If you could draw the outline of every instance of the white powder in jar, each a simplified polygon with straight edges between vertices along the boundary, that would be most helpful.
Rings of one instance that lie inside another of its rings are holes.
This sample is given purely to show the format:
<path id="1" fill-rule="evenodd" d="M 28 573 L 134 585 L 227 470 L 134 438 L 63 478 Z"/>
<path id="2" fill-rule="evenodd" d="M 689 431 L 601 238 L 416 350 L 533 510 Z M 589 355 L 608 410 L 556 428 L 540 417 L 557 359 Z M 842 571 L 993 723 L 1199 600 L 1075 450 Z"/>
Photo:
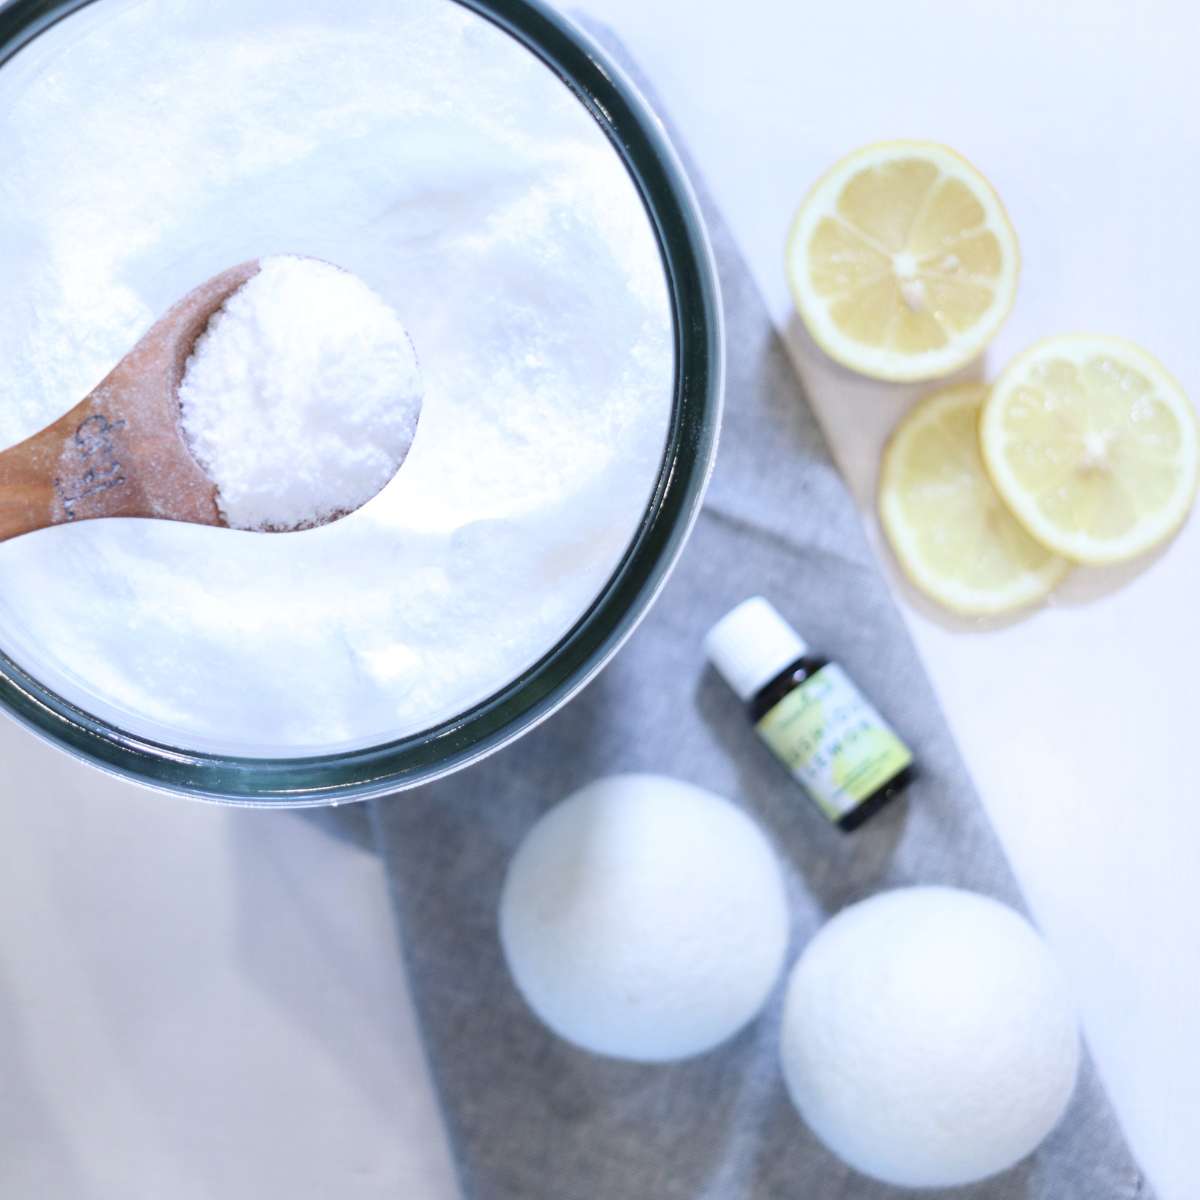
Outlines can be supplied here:
<path id="1" fill-rule="evenodd" d="M 239 529 L 295 530 L 356 510 L 389 482 L 411 446 L 420 410 L 420 380 L 413 346 L 399 317 L 360 280 L 334 266 L 313 259 L 281 256 L 264 259 L 257 274 L 224 303 L 195 343 L 179 391 L 182 426 L 193 454 L 217 487 L 218 508 L 229 525 Z"/>
<path id="2" fill-rule="evenodd" d="M 381 493 L 341 522 L 274 536 L 147 521 L 101 521 L 59 527 L 0 545 L 0 647 L 65 697 L 134 731 L 186 747 L 257 755 L 318 752 L 385 741 L 453 716 L 504 686 L 553 647 L 595 599 L 626 552 L 658 477 L 671 415 L 674 367 L 671 313 L 657 242 L 635 187 L 599 127 L 553 74 L 499 29 L 445 0 L 97 0 L 40 36 L 0 69 L 0 441 L 14 442 L 37 430 L 87 393 L 168 307 L 198 283 L 239 261 L 289 253 L 339 264 L 401 312 L 420 355 L 425 398 L 410 456 Z"/>

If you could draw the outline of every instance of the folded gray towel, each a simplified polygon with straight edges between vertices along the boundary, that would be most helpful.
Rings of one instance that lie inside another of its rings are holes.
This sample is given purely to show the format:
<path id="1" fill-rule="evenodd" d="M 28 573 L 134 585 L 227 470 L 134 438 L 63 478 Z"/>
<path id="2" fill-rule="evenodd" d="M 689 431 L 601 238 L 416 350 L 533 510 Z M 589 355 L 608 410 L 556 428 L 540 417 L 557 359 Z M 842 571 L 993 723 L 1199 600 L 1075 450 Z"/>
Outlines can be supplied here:
<path id="1" fill-rule="evenodd" d="M 598 775 L 619 771 L 660 771 L 739 800 L 773 836 L 788 875 L 797 949 L 838 909 L 879 889 L 935 881 L 983 891 L 1020 906 L 1013 880 L 756 286 L 716 211 L 704 203 L 724 290 L 728 348 L 727 413 L 718 467 L 692 542 L 655 609 L 621 654 L 581 696 L 523 740 L 471 770 L 373 806 L 376 841 L 388 864 L 419 1013 L 467 1198 L 481 1200 L 872 1200 L 927 1194 L 893 1189 L 856 1175 L 828 1154 L 803 1126 L 786 1097 L 778 1064 L 778 995 L 762 1019 L 723 1047 L 692 1061 L 666 1066 L 635 1065 L 593 1058 L 556 1039 L 531 1016 L 510 982 L 499 951 L 495 915 L 506 864 L 523 835 L 546 808 Z M 736 699 L 703 661 L 702 635 L 731 606 L 754 593 L 767 594 L 813 645 L 841 661 L 917 753 L 922 777 L 904 798 L 848 837 L 829 826 L 757 740 Z M 1151 1200 L 1089 1063 L 1065 1120 L 1033 1158 L 989 1182 L 929 1196 L 982 1200 Z"/>

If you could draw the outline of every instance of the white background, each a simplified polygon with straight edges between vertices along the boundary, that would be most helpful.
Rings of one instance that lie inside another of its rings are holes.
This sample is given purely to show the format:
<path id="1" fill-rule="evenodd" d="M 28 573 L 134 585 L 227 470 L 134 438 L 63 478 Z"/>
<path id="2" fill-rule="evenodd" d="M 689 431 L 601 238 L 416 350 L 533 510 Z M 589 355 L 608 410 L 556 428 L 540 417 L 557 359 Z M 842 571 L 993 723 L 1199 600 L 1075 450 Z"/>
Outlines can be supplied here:
<path id="1" fill-rule="evenodd" d="M 354 819 L 234 812 L 168 800 L 98 777 L 6 723 L 0 726 L 0 847 L 0 1183 L 5 1195 L 56 1198 L 416 1197 L 449 1200 L 453 1182 L 414 1031 L 380 864 L 345 834 Z M 861 382 L 823 362 L 791 322 L 780 253 L 791 211 L 818 172 L 852 146 L 890 136 L 931 137 L 953 144 L 989 174 L 1007 204 L 1023 245 L 1024 271 L 1016 310 L 987 357 L 987 373 L 1038 336 L 1078 329 L 1120 333 L 1146 344 L 1200 397 L 1195 279 L 1200 278 L 1197 11 L 1188 2 L 864 2 L 590 0 L 586 9 L 618 30 L 649 75 L 751 262 L 869 522 L 877 452 L 885 433 L 916 392 Z M 1133 570 L 1075 578 L 1052 607 L 1001 628 L 944 622 L 906 590 L 879 548 L 955 732 L 1034 909 L 1073 982 L 1093 1048 L 1131 1141 L 1165 1200 L 1190 1200 L 1200 1128 L 1200 871 L 1200 790 L 1196 782 L 1200 521 L 1194 521 L 1167 552 Z"/>

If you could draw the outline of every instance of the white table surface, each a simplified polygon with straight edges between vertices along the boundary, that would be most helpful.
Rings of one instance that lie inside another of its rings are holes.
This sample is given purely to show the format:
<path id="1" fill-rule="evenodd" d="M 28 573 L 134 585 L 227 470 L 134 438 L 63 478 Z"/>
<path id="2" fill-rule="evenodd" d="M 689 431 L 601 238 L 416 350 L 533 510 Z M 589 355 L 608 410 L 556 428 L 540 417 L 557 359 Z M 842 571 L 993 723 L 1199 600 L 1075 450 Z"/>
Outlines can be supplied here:
<path id="1" fill-rule="evenodd" d="M 7 723 L 0 724 L 0 845 L 0 1193 L 50 1200 L 387 1197 L 453 1200 L 454 1180 L 416 1034 L 380 865 L 356 840 L 361 814 L 248 813 L 171 801 L 98 776 Z M 1008 203 L 1026 261 L 1017 308 L 986 358 L 988 372 L 1038 336 L 1081 328 L 1122 333 L 1146 344 L 1200 397 L 1193 277 L 1200 271 L 1198 138 L 1200 17 L 1187 0 L 1126 5 L 1114 0 L 799 3 L 795 0 L 588 0 L 585 9 L 618 30 L 651 77 L 759 278 L 868 523 L 878 447 L 915 391 L 858 381 L 819 358 L 793 324 L 781 268 L 781 244 L 793 207 L 818 172 L 851 146 L 888 136 L 930 136 L 957 146 L 987 172 Z M 1074 985 L 1093 1049 L 1134 1147 L 1165 1200 L 1191 1200 L 1200 1123 L 1200 870 L 1200 792 L 1191 769 L 1200 645 L 1192 625 L 1200 577 L 1200 521 L 1193 521 L 1167 553 L 1135 570 L 1075 579 L 1052 607 L 1001 628 L 973 628 L 942 620 L 907 590 L 879 549 L 951 723 L 1034 910 Z"/>

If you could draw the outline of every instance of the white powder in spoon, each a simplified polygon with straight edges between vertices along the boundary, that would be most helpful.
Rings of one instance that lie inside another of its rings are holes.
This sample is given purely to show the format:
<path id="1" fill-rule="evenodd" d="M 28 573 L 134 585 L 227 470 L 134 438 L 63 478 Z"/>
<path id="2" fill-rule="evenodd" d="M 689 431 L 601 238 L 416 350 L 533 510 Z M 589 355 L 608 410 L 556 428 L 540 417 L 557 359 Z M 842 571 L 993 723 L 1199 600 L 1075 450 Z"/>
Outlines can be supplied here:
<path id="1" fill-rule="evenodd" d="M 179 746 L 255 755 L 316 753 L 384 742 L 452 717 L 496 692 L 548 652 L 588 608 L 622 561 L 658 478 L 673 405 L 673 320 L 657 241 L 638 192 L 605 135 L 565 85 L 506 33 L 449 0 L 100 0 L 55 24 L 0 69 L 0 445 L 29 436 L 85 396 L 165 310 L 202 280 L 245 260 L 293 253 L 345 267 L 400 313 L 418 350 L 425 393 L 417 432 L 405 463 L 380 493 L 342 521 L 280 536 L 152 521 L 82 521 L 0 544 L 0 647 L 62 695 L 126 728 Z"/>
<path id="2" fill-rule="evenodd" d="M 183 428 L 194 455 L 217 486 L 220 512 L 232 528 L 285 530 L 314 525 L 358 508 L 387 485 L 411 446 L 420 411 L 421 383 L 411 341 L 395 312 L 360 280 L 332 265 L 312 259 L 282 256 L 264 259 L 257 274 L 227 300 L 198 339 L 179 390 Z"/>

